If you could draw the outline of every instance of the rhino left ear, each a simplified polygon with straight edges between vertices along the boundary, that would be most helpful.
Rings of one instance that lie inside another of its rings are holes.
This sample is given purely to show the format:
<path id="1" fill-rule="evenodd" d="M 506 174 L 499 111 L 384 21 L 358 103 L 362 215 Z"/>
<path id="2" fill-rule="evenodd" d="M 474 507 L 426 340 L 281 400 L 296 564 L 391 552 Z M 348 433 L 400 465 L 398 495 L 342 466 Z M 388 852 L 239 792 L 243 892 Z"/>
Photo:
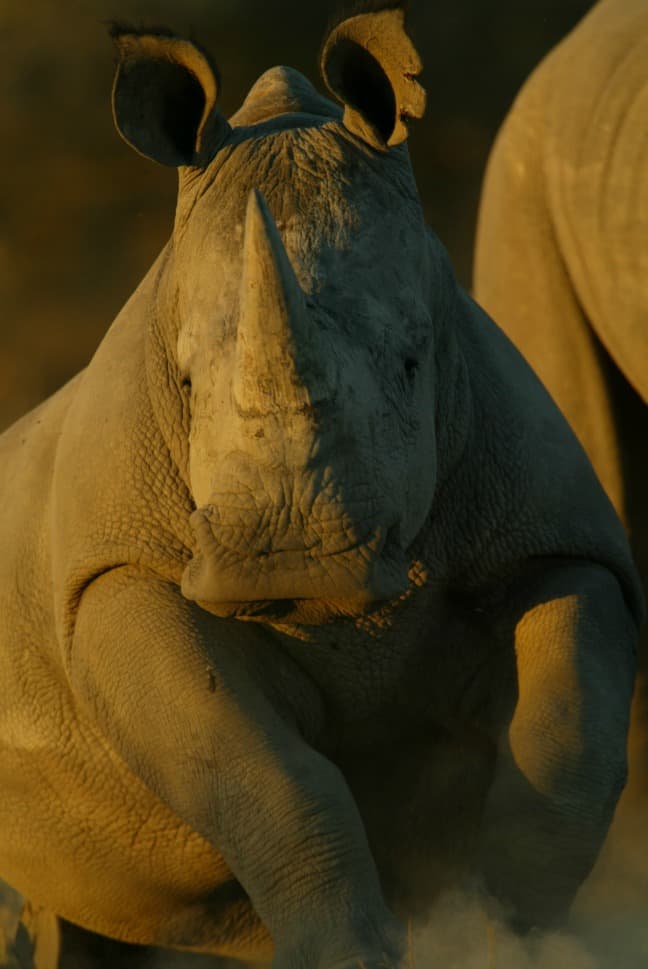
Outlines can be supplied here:
<path id="1" fill-rule="evenodd" d="M 142 155 L 167 166 L 204 166 L 210 161 L 231 130 L 217 106 L 219 82 L 216 70 L 207 54 L 191 42 L 174 36 L 166 30 L 146 32 L 113 23 L 109 30 L 119 52 L 119 61 L 113 87 L 113 115 L 117 129 L 127 143 Z"/>
<path id="2" fill-rule="evenodd" d="M 370 9 L 342 21 L 329 34 L 322 49 L 321 71 L 328 88 L 345 106 L 343 121 L 346 128 L 380 151 L 404 142 L 408 135 L 407 121 L 423 117 L 427 95 L 416 79 L 422 68 L 422 60 L 405 30 L 405 13 L 402 0 L 369 0 L 363 5 Z"/>

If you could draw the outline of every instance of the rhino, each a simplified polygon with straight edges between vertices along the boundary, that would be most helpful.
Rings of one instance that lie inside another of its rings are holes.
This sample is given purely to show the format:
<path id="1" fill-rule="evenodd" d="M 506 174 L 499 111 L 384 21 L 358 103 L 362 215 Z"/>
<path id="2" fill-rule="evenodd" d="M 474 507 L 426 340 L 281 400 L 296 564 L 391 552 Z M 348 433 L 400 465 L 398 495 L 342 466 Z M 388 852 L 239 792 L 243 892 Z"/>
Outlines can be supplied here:
<path id="1" fill-rule="evenodd" d="M 502 127 L 489 160 L 481 200 L 475 258 L 475 294 L 533 366 L 577 434 L 613 504 L 627 528 L 644 589 L 648 589 L 648 465 L 645 452 L 648 435 L 648 143 L 645 130 L 648 107 L 648 4 L 643 0 L 602 0 L 540 65 L 522 89 Z M 645 806 L 648 795 L 648 638 L 644 632 L 639 651 L 640 658 L 630 737 L 630 779 L 623 803 L 626 823 L 636 814 L 636 834 L 648 852 Z M 618 863 L 627 869 L 627 857 Z"/>
<path id="2" fill-rule="evenodd" d="M 322 49 L 322 73 L 333 102 L 296 71 L 280 66 L 262 75 L 229 121 L 218 108 L 219 72 L 202 46 L 167 31 L 112 26 L 118 57 L 112 107 L 119 132 L 139 154 L 179 170 L 178 204 L 171 239 L 111 327 L 86 369 L 0 437 L 0 630 L 0 873 L 48 924 L 60 920 L 56 944 L 41 947 L 41 966 L 64 964 L 70 925 L 117 941 L 192 951 L 287 969 L 397 968 L 407 956 L 407 925 L 425 916 L 443 887 L 467 879 L 520 931 L 561 921 L 598 855 L 625 780 L 627 731 L 643 597 L 623 528 L 567 423 L 517 350 L 457 282 L 442 244 L 426 225 L 407 149 L 408 124 L 425 110 L 420 58 L 407 32 L 402 5 L 381 0 L 336 21 Z"/>

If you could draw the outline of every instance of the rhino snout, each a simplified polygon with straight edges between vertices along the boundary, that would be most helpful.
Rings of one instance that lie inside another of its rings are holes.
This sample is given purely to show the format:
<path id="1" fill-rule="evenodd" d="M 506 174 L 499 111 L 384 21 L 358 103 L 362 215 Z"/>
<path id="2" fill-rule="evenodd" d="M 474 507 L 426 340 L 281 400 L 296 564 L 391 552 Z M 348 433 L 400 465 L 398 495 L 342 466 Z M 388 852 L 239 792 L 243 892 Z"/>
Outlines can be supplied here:
<path id="1" fill-rule="evenodd" d="M 182 591 L 187 598 L 214 606 L 220 603 L 290 600 L 344 600 L 363 604 L 395 598 L 408 588 L 407 560 L 399 542 L 400 527 L 397 522 L 380 523 L 373 521 L 356 528 L 323 522 L 320 527 L 311 522 L 301 534 L 297 528 L 286 528 L 277 536 L 264 534 L 262 521 L 230 524 L 222 512 L 209 505 L 193 513 L 190 520 L 196 539 L 195 553 L 183 576 Z"/>

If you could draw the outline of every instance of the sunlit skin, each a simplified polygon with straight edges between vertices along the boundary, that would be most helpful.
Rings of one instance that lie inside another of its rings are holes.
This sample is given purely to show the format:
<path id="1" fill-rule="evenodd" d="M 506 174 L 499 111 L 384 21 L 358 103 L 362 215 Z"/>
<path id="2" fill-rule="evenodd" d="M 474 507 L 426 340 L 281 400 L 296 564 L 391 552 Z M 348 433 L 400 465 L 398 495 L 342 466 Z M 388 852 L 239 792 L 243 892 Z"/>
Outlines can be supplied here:
<path id="1" fill-rule="evenodd" d="M 181 173 L 173 238 L 109 331 L 87 370 L 0 438 L 0 543 L 11 551 L 0 562 L 0 786 L 0 874 L 39 907 L 111 938 L 269 962 L 279 969 L 403 966 L 407 920 L 429 911 L 440 888 L 471 870 L 499 902 L 516 930 L 559 922 L 596 858 L 624 782 L 626 737 L 641 595 L 622 528 L 564 420 L 514 348 L 456 282 L 445 251 L 424 220 L 405 143 L 409 121 L 423 113 L 420 65 L 397 6 L 381 3 L 380 9 L 339 22 L 323 48 L 323 73 L 342 110 L 291 69 L 277 67 L 260 78 L 239 112 L 227 122 L 218 108 L 218 83 L 208 55 L 189 40 L 115 27 L 120 59 L 112 98 L 116 124 L 129 145 Z"/>

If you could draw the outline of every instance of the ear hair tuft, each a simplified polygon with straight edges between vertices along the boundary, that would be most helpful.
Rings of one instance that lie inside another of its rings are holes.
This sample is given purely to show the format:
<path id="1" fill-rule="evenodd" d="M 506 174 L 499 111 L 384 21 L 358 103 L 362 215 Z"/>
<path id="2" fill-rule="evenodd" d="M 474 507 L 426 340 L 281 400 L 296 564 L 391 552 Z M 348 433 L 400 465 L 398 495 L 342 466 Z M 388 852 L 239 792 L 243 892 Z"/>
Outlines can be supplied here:
<path id="1" fill-rule="evenodd" d="M 111 20 L 106 20 L 102 22 L 106 27 L 110 37 L 119 48 L 121 38 L 129 36 L 136 37 L 156 37 L 171 40 L 181 40 L 185 39 L 174 30 L 166 25 L 141 23 L 135 24 L 123 21 Z M 208 49 L 199 42 L 190 34 L 186 38 L 202 55 L 210 66 L 217 83 L 219 91 L 222 91 L 222 77 L 219 69 Z"/>
<path id="2" fill-rule="evenodd" d="M 331 32 L 344 21 L 360 14 L 380 12 L 386 10 L 402 10 L 406 23 L 409 12 L 410 4 L 409 0 L 348 0 L 348 2 L 342 5 L 334 12 L 327 25 L 324 36 L 324 42 Z M 323 48 L 323 43 L 320 54 Z"/>
<path id="3" fill-rule="evenodd" d="M 147 25 L 141 24 L 137 25 L 122 21 L 111 20 L 107 20 L 102 22 L 107 27 L 109 35 L 113 40 L 118 40 L 121 36 L 126 35 L 140 36 L 153 35 L 166 38 L 173 38 L 178 36 L 175 31 L 163 25 Z"/>

